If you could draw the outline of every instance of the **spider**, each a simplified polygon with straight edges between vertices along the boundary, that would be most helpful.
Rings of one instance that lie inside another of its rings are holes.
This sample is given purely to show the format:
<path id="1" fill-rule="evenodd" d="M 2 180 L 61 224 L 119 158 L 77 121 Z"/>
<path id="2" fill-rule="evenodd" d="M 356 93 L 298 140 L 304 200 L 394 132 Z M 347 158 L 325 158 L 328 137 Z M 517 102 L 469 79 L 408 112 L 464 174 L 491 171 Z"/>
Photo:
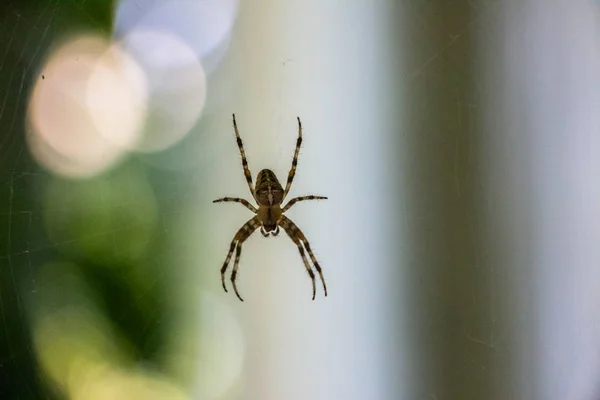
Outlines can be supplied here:
<path id="1" fill-rule="evenodd" d="M 239 150 L 241 155 L 242 165 L 247 183 L 252 196 L 258 205 L 258 210 L 246 199 L 226 197 L 215 200 L 212 203 L 225 202 L 236 202 L 242 204 L 256 215 L 242 226 L 234 236 L 224 263 L 221 269 L 221 278 L 223 289 L 227 292 L 225 281 L 225 273 L 232 256 L 235 250 L 235 259 L 231 277 L 231 281 L 235 292 L 240 301 L 244 301 L 237 290 L 236 279 L 241 251 L 243 243 L 258 227 L 265 238 L 271 235 L 278 236 L 280 226 L 297 246 L 305 267 L 312 281 L 312 301 L 316 294 L 315 274 L 311 268 L 305 253 L 306 249 L 322 282 L 325 295 L 327 297 L 327 290 L 321 268 L 311 249 L 310 244 L 301 230 L 288 218 L 283 214 L 297 202 L 309 200 L 322 200 L 328 197 L 311 195 L 292 198 L 282 209 L 281 205 L 289 191 L 296 171 L 299 152 L 302 141 L 302 125 L 299 117 L 297 117 L 299 132 L 291 168 L 289 172 L 285 190 L 282 187 L 273 171 L 265 168 L 259 172 L 256 179 L 256 190 L 253 185 L 252 176 L 248 166 L 243 146 L 236 123 L 235 114 L 233 114 L 233 125 Z"/>

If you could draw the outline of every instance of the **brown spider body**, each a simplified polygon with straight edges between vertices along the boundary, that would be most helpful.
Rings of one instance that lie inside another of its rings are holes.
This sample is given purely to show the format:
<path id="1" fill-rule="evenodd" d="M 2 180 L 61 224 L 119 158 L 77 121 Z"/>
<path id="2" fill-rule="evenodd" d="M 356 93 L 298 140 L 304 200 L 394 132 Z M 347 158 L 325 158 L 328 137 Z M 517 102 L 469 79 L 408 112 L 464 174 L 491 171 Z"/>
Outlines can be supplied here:
<path id="1" fill-rule="evenodd" d="M 282 203 L 284 191 L 274 172 L 268 169 L 264 169 L 257 174 L 255 194 L 256 200 L 259 206 L 278 206 Z"/>
<path id="2" fill-rule="evenodd" d="M 268 232 L 273 232 L 277 229 L 277 224 L 282 214 L 280 206 L 283 200 L 283 193 L 284 191 L 275 174 L 270 169 L 263 169 L 257 176 L 256 182 L 255 197 L 259 206 L 257 215 L 262 225 L 262 231 L 264 236 L 268 236 Z"/>
<path id="3" fill-rule="evenodd" d="M 233 123 L 238 146 L 242 159 L 242 165 L 248 186 L 254 199 L 258 205 L 258 209 L 245 199 L 227 197 L 219 199 L 212 202 L 237 202 L 242 204 L 256 215 L 248 221 L 239 229 L 231 243 L 226 259 L 221 270 L 221 274 L 223 289 L 227 292 L 225 284 L 224 274 L 235 251 L 235 259 L 231 277 L 231 281 L 238 298 L 243 301 L 237 289 L 236 280 L 240 257 L 242 243 L 259 227 L 262 235 L 266 237 L 271 235 L 278 236 L 280 226 L 297 246 L 306 269 L 312 281 L 313 301 L 316 295 L 315 276 L 306 257 L 305 249 L 308 254 L 323 284 L 325 296 L 327 296 L 327 290 L 321 268 L 312 251 L 309 243 L 302 231 L 288 218 L 283 214 L 298 201 L 328 199 L 323 196 L 304 196 L 292 198 L 282 209 L 281 205 L 289 192 L 296 170 L 299 151 L 302 141 L 302 126 L 298 117 L 299 133 L 291 169 L 290 169 L 285 189 L 281 185 L 273 171 L 266 169 L 260 171 L 256 179 L 256 188 L 254 188 L 251 175 L 245 155 L 243 144 L 238 131 L 234 114 Z"/>

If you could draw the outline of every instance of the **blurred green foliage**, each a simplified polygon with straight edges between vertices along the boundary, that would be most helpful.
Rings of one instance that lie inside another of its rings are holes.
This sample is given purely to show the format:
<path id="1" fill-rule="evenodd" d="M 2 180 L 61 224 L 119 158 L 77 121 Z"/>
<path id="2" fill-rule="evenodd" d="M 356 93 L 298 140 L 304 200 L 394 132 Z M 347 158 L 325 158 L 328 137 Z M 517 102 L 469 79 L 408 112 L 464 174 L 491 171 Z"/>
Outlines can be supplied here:
<path id="1" fill-rule="evenodd" d="M 113 16 L 113 1 L 93 0 L 13 0 L 0 4 L 0 399 L 61 399 L 63 395 L 48 373 L 78 354 L 72 344 L 84 345 L 82 354 L 97 352 L 101 356 L 110 357 L 104 349 L 119 346 L 117 353 L 124 363 L 140 362 L 159 368 L 165 329 L 163 318 L 168 309 L 161 266 L 161 253 L 166 239 L 164 229 L 159 229 L 159 209 L 168 208 L 153 188 L 151 180 L 138 160 L 132 159 L 105 175 L 86 181 L 66 181 L 51 176 L 32 160 L 26 144 L 27 126 L 25 122 L 29 93 L 36 80 L 42 78 L 41 64 L 54 44 L 69 32 L 93 31 L 106 35 L 110 33 Z M 74 342 L 67 341 L 68 335 L 78 334 L 79 329 L 82 337 Z M 48 318 L 52 313 L 60 315 L 54 321 L 64 321 L 53 325 Z M 98 335 L 111 346 L 106 347 L 97 343 Z M 54 332 L 40 337 L 40 332 Z M 112 332 L 113 338 L 101 332 Z M 53 366 L 48 368 L 48 355 Z"/>

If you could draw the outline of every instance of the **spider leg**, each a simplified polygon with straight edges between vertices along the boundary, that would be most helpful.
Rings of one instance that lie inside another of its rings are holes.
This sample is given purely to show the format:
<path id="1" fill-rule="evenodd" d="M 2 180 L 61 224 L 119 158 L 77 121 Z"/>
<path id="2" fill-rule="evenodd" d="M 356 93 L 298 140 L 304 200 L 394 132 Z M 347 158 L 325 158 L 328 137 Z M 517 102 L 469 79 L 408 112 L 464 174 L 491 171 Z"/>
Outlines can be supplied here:
<path id="1" fill-rule="evenodd" d="M 322 282 L 325 296 L 327 296 L 327 288 L 323 277 L 322 270 L 316 258 L 311 249 L 309 242 L 304 237 L 303 243 L 305 247 L 308 252 L 311 259 L 319 275 Z"/>
<path id="2" fill-rule="evenodd" d="M 313 290 L 312 300 L 315 300 L 316 294 L 316 286 L 314 273 L 310 267 L 302 246 L 301 242 L 297 239 L 292 239 L 296 244 L 299 250 L 301 257 L 309 275 L 311 279 L 312 283 L 312 292 Z"/>
<path id="3" fill-rule="evenodd" d="M 238 198 L 225 197 L 213 201 L 213 203 L 226 202 L 235 202 L 240 203 L 250 210 L 255 213 L 257 213 L 257 210 L 251 203 L 244 199 Z"/>
<path id="4" fill-rule="evenodd" d="M 315 286 L 315 277 L 306 257 L 302 244 L 305 246 L 318 272 L 323 285 L 325 296 L 327 296 L 327 291 L 321 268 L 320 267 L 314 256 L 306 238 L 300 229 L 288 218 L 282 215 L 280 223 L 281 227 L 285 230 L 288 235 L 297 246 L 306 268 L 311 278 L 313 286 L 313 299 L 314 301 L 316 291 Z"/>
<path id="5" fill-rule="evenodd" d="M 242 141 L 236 123 L 235 114 L 232 114 L 233 120 L 233 124 L 235 132 L 237 144 L 241 155 L 242 161 L 242 165 L 244 170 L 244 174 L 248 184 L 248 186 L 254 199 L 255 197 L 255 193 L 253 184 L 252 180 L 252 176 L 248 166 L 248 163 L 245 154 Z"/>
<path id="6" fill-rule="evenodd" d="M 301 146 L 302 140 L 302 127 L 301 122 L 299 117 L 297 117 L 299 129 L 298 133 L 298 137 L 295 150 L 291 169 L 290 169 L 285 189 L 283 195 L 284 199 L 286 197 L 291 187 L 294 176 L 296 171 L 299 152 Z"/>
<path id="7" fill-rule="evenodd" d="M 230 248 L 225 261 L 221 269 L 221 276 L 223 288 L 227 292 L 224 279 L 224 276 L 234 251 L 236 251 L 236 256 L 232 273 L 231 278 L 232 283 L 237 296 L 243 301 L 239 294 L 235 283 L 241 250 L 242 243 L 260 226 L 260 221 L 257 216 L 255 216 L 244 224 L 238 231 L 231 242 Z"/>
<path id="8" fill-rule="evenodd" d="M 327 199 L 327 197 L 321 196 L 310 195 L 306 196 L 296 197 L 290 200 L 282 209 L 282 213 L 287 211 L 290 208 L 296 203 L 301 201 L 312 200 L 320 200 Z"/>
<path id="9" fill-rule="evenodd" d="M 229 251 L 227 255 L 224 263 L 221 269 L 221 277 L 223 289 L 227 292 L 226 286 L 225 284 L 224 275 L 236 246 L 237 242 L 236 243 L 235 239 L 231 242 Z"/>
<path id="10" fill-rule="evenodd" d="M 236 249 L 236 255 L 234 263 L 234 265 L 231 276 L 231 281 L 236 295 L 239 299 L 239 300 L 243 302 L 243 300 L 238 291 L 237 286 L 235 281 L 239 264 L 239 261 L 241 253 L 241 243 L 239 243 L 237 248 Z"/>
<path id="11" fill-rule="evenodd" d="M 303 248 L 301 241 L 297 237 L 293 236 L 288 233 L 293 242 L 297 245 L 299 251 L 305 267 L 311 279 L 312 285 L 312 300 L 314 300 L 316 296 L 316 288 L 315 277 L 314 273 L 311 268 Z"/>

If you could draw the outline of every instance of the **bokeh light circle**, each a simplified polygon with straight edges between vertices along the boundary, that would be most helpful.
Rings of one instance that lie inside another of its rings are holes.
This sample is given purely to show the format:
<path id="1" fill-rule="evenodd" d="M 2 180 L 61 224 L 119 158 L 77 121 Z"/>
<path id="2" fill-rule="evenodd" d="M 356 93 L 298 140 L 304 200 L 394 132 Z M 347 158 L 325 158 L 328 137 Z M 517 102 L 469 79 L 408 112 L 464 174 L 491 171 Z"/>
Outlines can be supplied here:
<path id="1" fill-rule="evenodd" d="M 141 2 L 137 0 L 121 0 L 117 6 L 115 16 L 115 38 L 125 38 L 135 32 L 146 31 L 169 32 L 187 44 L 202 64 L 206 73 L 210 73 L 216 69 L 225 55 L 239 6 L 238 0 L 201 0 L 197 1 L 181 0 L 174 0 L 158 2 Z"/>
<path id="2" fill-rule="evenodd" d="M 169 33 L 157 31 L 135 31 L 125 37 L 121 43 L 136 60 L 146 74 L 149 84 L 148 114 L 143 129 L 143 136 L 134 149 L 141 152 L 155 152 L 164 150 L 174 145 L 183 139 L 190 131 L 198 120 L 204 107 L 206 99 L 206 77 L 203 69 L 193 50 L 186 44 Z"/>
<path id="3" fill-rule="evenodd" d="M 136 63 L 134 59 L 117 44 L 112 44 L 101 57 L 93 70 L 88 83 L 86 102 L 92 118 L 101 135 L 121 148 L 131 149 L 140 138 L 140 125 L 146 116 L 147 108 L 148 84 L 144 72 Z"/>
<path id="4" fill-rule="evenodd" d="M 136 142 L 141 124 L 145 116 L 146 88 L 143 71 L 135 65 L 134 60 L 101 36 L 93 35 L 81 35 L 66 41 L 52 53 L 42 69 L 42 78 L 38 79 L 31 94 L 28 112 L 29 131 L 27 137 L 32 154 L 41 165 L 56 174 L 63 176 L 81 178 L 97 175 L 115 165 L 127 153 L 123 144 Z M 118 97 L 120 102 L 110 101 Z"/>

